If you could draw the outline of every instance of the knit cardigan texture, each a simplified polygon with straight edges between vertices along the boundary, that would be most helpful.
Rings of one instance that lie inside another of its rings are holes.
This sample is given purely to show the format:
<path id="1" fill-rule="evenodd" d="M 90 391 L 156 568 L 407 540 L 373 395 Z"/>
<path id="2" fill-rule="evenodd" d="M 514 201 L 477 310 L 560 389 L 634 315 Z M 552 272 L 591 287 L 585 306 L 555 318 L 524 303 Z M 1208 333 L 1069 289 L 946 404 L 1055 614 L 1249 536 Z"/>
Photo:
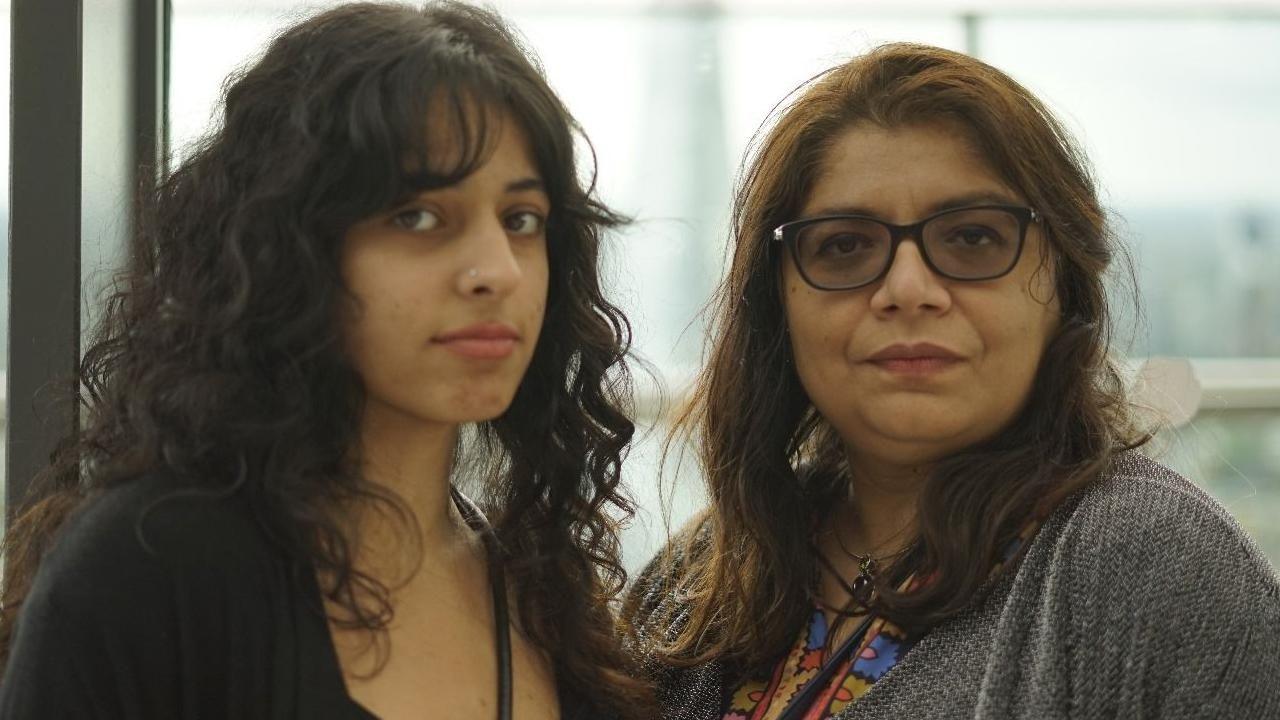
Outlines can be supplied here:
<path id="1" fill-rule="evenodd" d="M 1108 718 L 1201 718 L 1280 719 L 1280 585 L 1273 567 L 1225 509 L 1185 478 L 1134 451 L 1117 457 L 1110 472 L 1052 513 L 1032 540 L 1018 566 L 1003 575 L 961 613 L 931 628 L 898 664 L 836 718 L 840 720 L 979 718 L 986 720 L 1017 718 L 1090 720 Z M 718 720 L 726 688 L 736 680 L 719 661 L 681 670 L 659 664 L 645 650 L 648 640 L 671 631 L 652 620 L 673 609 L 676 624 L 686 618 L 656 557 L 630 590 L 638 615 L 629 620 L 642 631 L 634 649 L 657 683 L 663 719 Z M 675 539 L 675 551 L 688 544 Z"/>

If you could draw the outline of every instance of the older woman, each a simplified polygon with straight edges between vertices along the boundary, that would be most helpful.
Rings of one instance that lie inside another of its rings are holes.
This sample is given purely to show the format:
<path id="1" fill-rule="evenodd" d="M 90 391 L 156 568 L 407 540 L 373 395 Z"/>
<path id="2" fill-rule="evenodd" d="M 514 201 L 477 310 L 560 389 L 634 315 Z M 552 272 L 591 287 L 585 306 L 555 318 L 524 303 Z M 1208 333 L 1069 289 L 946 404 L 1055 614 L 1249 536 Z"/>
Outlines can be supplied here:
<path id="1" fill-rule="evenodd" d="M 711 504 L 645 571 L 625 606 L 636 644 L 657 680 L 666 717 L 703 719 L 1225 717 L 1280 717 L 1280 591 L 1274 571 L 1227 513 L 1187 480 L 1134 451 L 1145 437 L 1134 429 L 1108 349 L 1109 316 L 1103 276 L 1117 251 L 1083 158 L 1040 101 L 1002 72 L 961 54 L 915 45 L 889 45 L 827 72 L 801 91 L 762 140 L 737 195 L 733 265 L 719 296 L 714 350 L 681 426 L 699 439 Z"/>

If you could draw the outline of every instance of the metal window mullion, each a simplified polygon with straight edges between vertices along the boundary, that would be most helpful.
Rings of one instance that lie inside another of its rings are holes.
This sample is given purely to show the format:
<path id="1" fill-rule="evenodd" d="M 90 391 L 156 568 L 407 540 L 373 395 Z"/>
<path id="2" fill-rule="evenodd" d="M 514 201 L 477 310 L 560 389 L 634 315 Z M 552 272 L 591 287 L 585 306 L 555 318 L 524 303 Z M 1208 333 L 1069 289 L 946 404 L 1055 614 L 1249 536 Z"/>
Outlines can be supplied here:
<path id="1" fill-rule="evenodd" d="M 134 111 L 136 126 L 135 159 L 139 174 L 139 193 L 145 196 L 154 186 L 154 182 L 163 172 L 167 164 L 168 149 L 168 99 L 169 29 L 172 12 L 170 0 L 135 0 L 134 43 Z"/>
<path id="2" fill-rule="evenodd" d="M 46 464 L 56 443 L 77 425 L 77 409 L 73 403 L 56 402 L 55 384 L 72 376 L 79 354 L 79 312 L 82 96 L 81 91 L 81 3 L 72 1 L 12 0 L 11 145 L 9 277 L 10 306 L 7 387 L 6 506 L 10 517 L 25 496 L 32 477 Z"/>
<path id="3" fill-rule="evenodd" d="M 79 408 L 60 390 L 73 378 L 80 357 L 82 230 L 85 222 L 111 227 L 113 218 L 84 218 L 88 206 L 113 207 L 117 192 L 129 199 L 150 193 L 167 153 L 167 80 L 170 4 L 168 0 L 97 0 L 90 6 L 96 19 L 129 18 L 125 22 L 90 28 L 98 55 L 87 57 L 84 33 L 85 5 L 81 0 L 12 0 L 11 168 L 9 274 L 10 310 L 7 388 L 6 514 L 11 518 L 28 494 L 32 478 L 46 465 L 57 443 L 77 430 Z M 123 56 L 128 82 L 85 85 L 85 63 L 116 63 Z M 106 142 L 86 143 L 86 129 L 108 126 L 123 130 Z M 123 219 L 125 238 L 132 238 L 136 212 Z M 128 158 L 124 163 L 96 162 L 121 153 Z M 86 168 L 95 168 L 91 185 L 84 184 Z M 121 102 L 102 102 L 104 96 Z"/>

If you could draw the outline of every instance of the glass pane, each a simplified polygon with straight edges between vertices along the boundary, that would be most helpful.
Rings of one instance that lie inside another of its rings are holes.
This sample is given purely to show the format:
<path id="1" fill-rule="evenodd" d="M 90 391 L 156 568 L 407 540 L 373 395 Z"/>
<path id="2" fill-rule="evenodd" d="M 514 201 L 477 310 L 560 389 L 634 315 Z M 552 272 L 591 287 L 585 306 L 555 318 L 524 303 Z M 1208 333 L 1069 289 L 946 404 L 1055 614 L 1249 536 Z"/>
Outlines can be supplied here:
<path id="1" fill-rule="evenodd" d="M 254 5 L 233 3 L 211 3 L 200 0 L 172 0 L 172 15 L 170 31 L 169 102 L 170 142 L 174 159 L 183 157 L 192 143 L 211 127 L 214 109 L 225 79 L 238 67 L 250 63 L 262 51 L 274 32 L 288 23 L 284 3 Z"/>
<path id="2" fill-rule="evenodd" d="M 81 351 L 85 349 L 99 320 L 105 297 L 125 257 L 131 220 L 129 211 L 136 191 L 125 180 L 132 177 L 133 154 L 120 149 L 132 148 L 132 99 L 129 90 L 133 82 L 131 63 L 132 22 L 126 0 L 99 0 L 82 6 L 83 37 L 81 43 L 83 56 L 82 105 L 81 183 Z"/>
<path id="3" fill-rule="evenodd" d="M 1204 411 L 1187 426 L 1166 432 L 1153 441 L 1147 452 L 1191 479 L 1220 501 L 1249 533 L 1276 567 L 1280 567 L 1280 465 L 1280 410 L 1256 410 L 1252 411 Z"/>
<path id="4" fill-rule="evenodd" d="M 877 13 L 870 11 L 842 12 L 828 5 L 805 7 L 806 3 L 792 3 L 784 11 L 743 10 L 729 14 L 724 23 L 727 114 L 731 131 L 730 158 L 734 164 L 740 159 L 751 136 L 780 101 L 804 82 L 822 71 L 885 42 L 900 41 L 918 42 L 963 51 L 964 28 L 958 17 L 941 11 L 919 13 L 915 15 Z"/>
<path id="5" fill-rule="evenodd" d="M 1096 166 L 1106 201 L 1123 219 L 1119 230 L 1133 245 L 1139 270 L 1146 322 L 1133 350 L 1141 355 L 1274 357 L 1280 354 L 1280 221 L 1280 87 L 1280 21 L 1237 19 L 992 19 L 982 22 L 981 43 L 983 58 L 1011 72 L 1065 116 Z"/>

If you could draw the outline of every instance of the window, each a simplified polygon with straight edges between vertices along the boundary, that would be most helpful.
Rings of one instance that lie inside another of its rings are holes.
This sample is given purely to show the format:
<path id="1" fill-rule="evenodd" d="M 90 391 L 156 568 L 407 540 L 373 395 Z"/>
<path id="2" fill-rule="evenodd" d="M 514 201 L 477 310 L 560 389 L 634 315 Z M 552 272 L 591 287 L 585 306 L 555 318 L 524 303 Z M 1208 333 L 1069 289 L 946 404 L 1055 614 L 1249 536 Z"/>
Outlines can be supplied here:
<path id="1" fill-rule="evenodd" d="M 577 5 L 523 0 L 498 4 L 542 56 L 550 80 L 582 122 L 598 151 L 600 187 L 605 200 L 639 220 L 618 238 L 608 259 L 615 294 L 636 325 L 638 351 L 659 368 L 669 387 L 678 390 L 699 362 L 705 328 L 697 314 L 722 271 L 731 184 L 747 142 L 776 102 L 815 72 L 883 40 L 913 40 L 969 51 L 1011 73 L 1047 101 L 1076 134 L 1097 167 L 1101 185 L 1138 266 L 1145 318 L 1128 349 L 1135 359 L 1166 355 L 1192 358 L 1205 392 L 1201 414 L 1189 425 L 1163 435 L 1154 446 L 1164 459 L 1217 495 L 1280 564 L 1280 390 L 1280 203 L 1280 54 L 1280 2 L 1257 2 L 1247 16 L 1218 12 L 1210 2 L 1124 3 L 1122 7 L 1059 2 L 1052 13 L 1023 10 L 1008 2 L 969 4 L 937 0 L 906 12 L 887 2 L 836 3 L 817 0 L 795 2 L 647 3 L 620 1 Z M 274 29 L 325 3 L 174 0 L 171 100 L 173 146 L 177 154 L 207 126 L 223 77 L 258 52 Z M 663 425 L 651 426 L 625 470 L 644 507 L 642 521 L 628 531 L 626 555 L 633 569 L 662 541 L 663 532 L 653 480 Z M 676 525 L 698 503 L 692 456 L 682 464 L 671 518 Z"/>

